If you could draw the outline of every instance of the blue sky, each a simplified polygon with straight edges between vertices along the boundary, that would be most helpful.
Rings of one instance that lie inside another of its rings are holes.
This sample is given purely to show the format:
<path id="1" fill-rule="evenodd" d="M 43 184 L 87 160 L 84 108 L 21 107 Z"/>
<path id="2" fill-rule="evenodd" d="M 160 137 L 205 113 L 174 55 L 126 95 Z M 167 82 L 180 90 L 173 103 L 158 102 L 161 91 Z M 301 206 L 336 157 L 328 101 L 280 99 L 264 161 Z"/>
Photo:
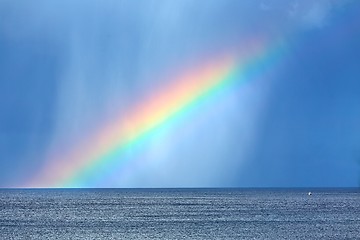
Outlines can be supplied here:
<path id="1" fill-rule="evenodd" d="M 189 119 L 163 139 L 151 143 L 143 155 L 147 164 L 138 163 L 128 168 L 126 177 L 119 176 L 123 172 L 114 172 L 110 187 L 204 187 L 306 187 L 354 187 L 360 184 L 360 33 L 358 26 L 360 12 L 360 4 L 356 1 L 309 0 L 177 1 L 11 1 L 1 0 L 0 5 L 0 187 L 19 186 L 37 173 L 48 160 L 49 154 L 71 148 L 106 119 L 123 112 L 125 108 L 164 83 L 162 76 L 166 76 L 176 69 L 191 65 L 204 54 L 263 35 L 268 39 L 281 39 L 288 51 L 272 74 L 264 76 L 258 81 L 249 83 L 224 99 L 214 102 Z M 189 132 L 180 139 L 178 134 L 185 129 Z"/>

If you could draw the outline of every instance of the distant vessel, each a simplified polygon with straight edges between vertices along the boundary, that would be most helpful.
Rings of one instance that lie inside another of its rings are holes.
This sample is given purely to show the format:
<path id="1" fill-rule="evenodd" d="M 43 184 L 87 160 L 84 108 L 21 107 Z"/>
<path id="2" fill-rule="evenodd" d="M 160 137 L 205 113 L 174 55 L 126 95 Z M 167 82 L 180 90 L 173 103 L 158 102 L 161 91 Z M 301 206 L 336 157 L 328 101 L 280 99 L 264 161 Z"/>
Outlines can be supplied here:
<path id="1" fill-rule="evenodd" d="M 312 194 L 312 192 L 308 192 L 308 196 L 311 196 Z"/>

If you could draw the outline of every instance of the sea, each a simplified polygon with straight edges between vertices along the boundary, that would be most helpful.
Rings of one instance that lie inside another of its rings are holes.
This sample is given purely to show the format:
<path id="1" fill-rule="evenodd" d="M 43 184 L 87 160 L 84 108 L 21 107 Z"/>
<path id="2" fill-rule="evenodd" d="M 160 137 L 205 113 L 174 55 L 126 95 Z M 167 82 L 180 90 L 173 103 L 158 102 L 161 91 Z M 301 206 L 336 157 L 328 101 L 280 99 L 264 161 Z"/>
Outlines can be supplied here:
<path id="1" fill-rule="evenodd" d="M 235 189 L 230 189 L 0 189 L 0 239 L 153 239 L 309 239 L 360 239 L 360 189 Z"/>

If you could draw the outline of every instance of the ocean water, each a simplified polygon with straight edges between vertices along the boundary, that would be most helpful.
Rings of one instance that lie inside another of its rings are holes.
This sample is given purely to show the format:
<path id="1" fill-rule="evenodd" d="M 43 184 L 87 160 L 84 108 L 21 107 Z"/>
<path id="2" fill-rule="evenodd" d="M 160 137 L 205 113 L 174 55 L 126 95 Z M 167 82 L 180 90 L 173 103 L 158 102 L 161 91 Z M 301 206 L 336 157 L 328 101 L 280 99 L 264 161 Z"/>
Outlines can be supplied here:
<path id="1" fill-rule="evenodd" d="M 306 189 L 58 189 L 25 190 L 3 189 L 0 193 L 0 239 L 360 239 L 360 191 L 355 189 L 318 189 L 312 190 L 313 194 L 309 197 Z"/>

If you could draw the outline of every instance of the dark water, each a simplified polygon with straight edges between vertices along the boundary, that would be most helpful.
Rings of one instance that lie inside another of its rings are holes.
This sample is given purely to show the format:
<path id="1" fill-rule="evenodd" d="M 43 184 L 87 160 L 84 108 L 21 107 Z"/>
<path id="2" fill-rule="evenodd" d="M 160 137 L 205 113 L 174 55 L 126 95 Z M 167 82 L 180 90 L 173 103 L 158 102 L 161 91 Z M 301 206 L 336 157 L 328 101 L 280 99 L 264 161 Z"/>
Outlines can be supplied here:
<path id="1" fill-rule="evenodd" d="M 293 190 L 205 189 L 145 189 L 141 190 L 107 189 L 89 189 L 85 190 L 73 189 L 71 190 L 0 190 L 0 239 L 330 239 L 360 239 L 360 192 L 354 189 L 313 190 L 313 195 L 307 196 L 307 190 L 297 189 Z"/>

